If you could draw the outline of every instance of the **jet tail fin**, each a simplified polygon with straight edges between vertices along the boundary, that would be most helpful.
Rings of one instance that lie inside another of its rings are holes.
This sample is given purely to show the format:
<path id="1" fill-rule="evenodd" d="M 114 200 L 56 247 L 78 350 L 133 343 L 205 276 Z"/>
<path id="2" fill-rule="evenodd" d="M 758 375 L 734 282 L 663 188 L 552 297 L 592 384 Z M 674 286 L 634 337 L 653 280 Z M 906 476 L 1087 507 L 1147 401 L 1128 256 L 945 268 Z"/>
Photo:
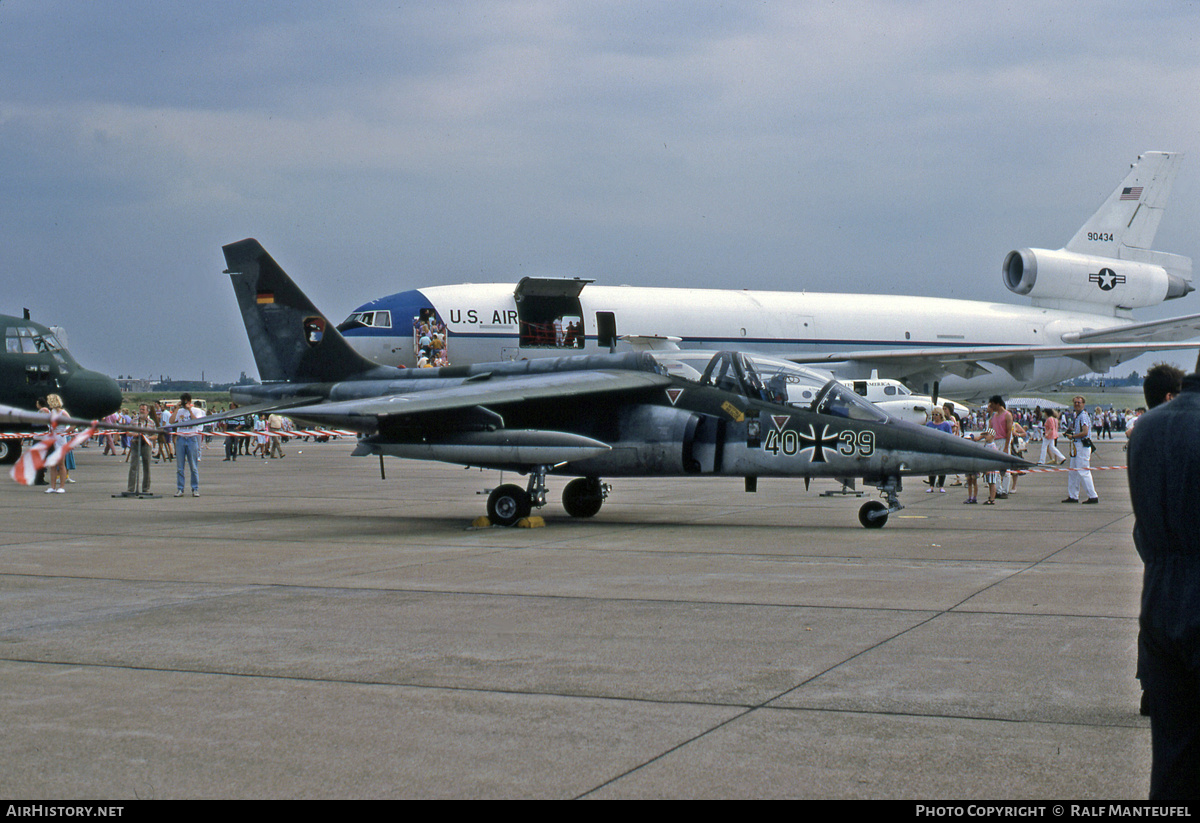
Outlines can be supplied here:
<path id="1" fill-rule="evenodd" d="M 265 382 L 291 381 L 331 382 L 378 369 L 376 365 L 353 350 L 336 329 L 256 240 L 251 238 L 223 246 L 227 265 L 261 379 Z"/>
<path id="2" fill-rule="evenodd" d="M 1080 229 L 1064 248 L 1068 251 L 1117 259 L 1137 259 L 1137 253 L 1129 254 L 1130 250 L 1150 250 L 1161 220 L 1183 155 L 1178 152 L 1147 152 L 1140 155 L 1125 178 L 1109 196 L 1100 208 Z"/>

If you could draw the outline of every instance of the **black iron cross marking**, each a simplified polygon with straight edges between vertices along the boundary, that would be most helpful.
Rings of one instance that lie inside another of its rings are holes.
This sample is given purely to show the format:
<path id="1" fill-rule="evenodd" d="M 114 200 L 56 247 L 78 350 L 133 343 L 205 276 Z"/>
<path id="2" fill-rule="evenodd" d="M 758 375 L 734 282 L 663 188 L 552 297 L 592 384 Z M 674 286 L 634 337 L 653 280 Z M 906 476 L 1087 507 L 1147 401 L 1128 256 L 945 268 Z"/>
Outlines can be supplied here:
<path id="1" fill-rule="evenodd" d="M 822 433 L 818 436 L 813 425 L 809 423 L 807 435 L 798 431 L 797 435 L 802 445 L 800 451 L 812 450 L 810 462 L 815 463 L 823 463 L 827 462 L 824 449 L 836 450 L 839 441 L 837 432 L 830 434 L 828 425 L 823 426 Z"/>

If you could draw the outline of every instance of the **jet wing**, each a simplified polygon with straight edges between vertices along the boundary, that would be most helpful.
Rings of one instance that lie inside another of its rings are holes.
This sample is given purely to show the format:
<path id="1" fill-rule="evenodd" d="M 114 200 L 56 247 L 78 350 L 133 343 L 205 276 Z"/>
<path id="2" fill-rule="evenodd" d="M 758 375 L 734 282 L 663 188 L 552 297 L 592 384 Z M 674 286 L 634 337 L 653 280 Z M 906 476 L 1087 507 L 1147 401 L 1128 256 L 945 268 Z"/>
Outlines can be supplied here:
<path id="1" fill-rule="evenodd" d="M 920 349 L 887 349 L 840 352 L 817 355 L 809 353 L 787 356 L 790 361 L 806 365 L 821 365 L 836 370 L 836 364 L 854 362 L 876 366 L 904 381 L 924 375 L 953 374 L 968 379 L 988 370 L 982 364 L 988 363 L 1003 369 L 1019 381 L 1032 379 L 1035 359 L 1049 357 L 1070 357 L 1086 364 L 1094 371 L 1103 372 L 1121 360 L 1156 351 L 1200 349 L 1200 339 L 1189 342 L 1117 342 L 1109 343 L 1087 342 L 1050 346 L 935 347 Z"/>
<path id="2" fill-rule="evenodd" d="M 1102 330 L 1073 333 L 1062 335 L 1066 343 L 1123 343 L 1127 342 L 1154 343 L 1188 340 L 1200 335 L 1200 313 L 1158 321 L 1151 321 Z"/>
<path id="3" fill-rule="evenodd" d="M 317 422 L 334 423 L 357 431 L 372 431 L 385 419 L 433 415 L 443 417 L 450 413 L 467 412 L 502 424 L 502 418 L 492 408 L 526 401 L 562 399 L 591 395 L 609 395 L 669 385 L 671 378 L 651 372 L 597 370 L 529 375 L 507 378 L 479 375 L 452 387 L 406 392 L 376 397 L 328 402 L 280 409 L 280 413 Z"/>

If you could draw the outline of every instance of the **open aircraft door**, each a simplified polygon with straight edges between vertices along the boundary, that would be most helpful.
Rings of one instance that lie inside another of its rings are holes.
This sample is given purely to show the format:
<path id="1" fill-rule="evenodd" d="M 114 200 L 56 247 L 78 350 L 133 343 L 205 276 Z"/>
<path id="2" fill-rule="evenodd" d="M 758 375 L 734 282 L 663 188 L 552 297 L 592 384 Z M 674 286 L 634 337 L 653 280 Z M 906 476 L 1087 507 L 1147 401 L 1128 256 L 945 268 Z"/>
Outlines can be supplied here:
<path id="1" fill-rule="evenodd" d="M 585 344 L 586 330 L 579 297 L 583 287 L 594 281 L 586 279 L 524 277 L 517 285 L 514 291 L 519 327 L 519 344 L 521 348 L 582 350 Z"/>
<path id="2" fill-rule="evenodd" d="M 618 337 L 616 321 L 614 312 L 608 311 L 597 311 L 596 316 L 596 334 L 598 347 L 602 350 L 606 349 L 614 353 Z"/>

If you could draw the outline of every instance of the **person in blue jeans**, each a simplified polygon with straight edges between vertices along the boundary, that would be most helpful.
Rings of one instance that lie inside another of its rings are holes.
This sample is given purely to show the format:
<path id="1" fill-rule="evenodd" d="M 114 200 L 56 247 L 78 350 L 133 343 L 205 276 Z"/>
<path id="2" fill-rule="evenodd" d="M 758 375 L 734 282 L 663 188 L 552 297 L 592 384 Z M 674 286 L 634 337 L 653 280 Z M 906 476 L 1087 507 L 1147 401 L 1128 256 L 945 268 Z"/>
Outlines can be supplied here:
<path id="1" fill-rule="evenodd" d="M 196 420 L 196 416 L 192 408 L 192 399 L 189 393 L 183 393 L 179 406 L 172 415 L 171 424 L 185 424 L 176 430 L 177 486 L 176 498 L 184 496 L 185 472 L 185 462 L 190 471 L 192 496 L 199 498 L 198 454 L 201 431 L 201 425 L 186 425 Z"/>

